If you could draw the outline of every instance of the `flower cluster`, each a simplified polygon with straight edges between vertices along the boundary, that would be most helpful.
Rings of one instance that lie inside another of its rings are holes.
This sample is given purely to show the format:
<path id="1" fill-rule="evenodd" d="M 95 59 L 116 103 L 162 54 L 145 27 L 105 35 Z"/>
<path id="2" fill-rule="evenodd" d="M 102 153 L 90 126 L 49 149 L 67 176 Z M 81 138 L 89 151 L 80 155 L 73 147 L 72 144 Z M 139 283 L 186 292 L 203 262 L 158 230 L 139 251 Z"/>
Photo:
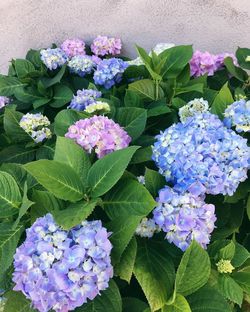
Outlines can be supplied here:
<path id="1" fill-rule="evenodd" d="M 138 226 L 136 230 L 136 233 L 138 236 L 150 238 L 157 232 L 159 232 L 159 228 L 153 219 L 149 219 L 145 217 L 146 218 L 143 218 L 141 222 Z"/>
<path id="2" fill-rule="evenodd" d="M 95 55 L 99 56 L 112 55 L 116 55 L 120 54 L 122 46 L 121 40 L 117 38 L 110 38 L 106 36 L 101 36 L 99 35 L 98 37 L 94 39 L 92 44 L 91 45 L 91 50 Z"/>
<path id="3" fill-rule="evenodd" d="M 171 43 L 158 43 L 153 49 L 154 53 L 156 53 L 158 55 L 165 51 L 166 50 L 171 48 L 175 46 L 175 44 Z M 149 55 L 151 56 L 152 53 L 150 51 Z"/>
<path id="4" fill-rule="evenodd" d="M 33 140 L 37 143 L 41 142 L 48 138 L 51 138 L 52 134 L 50 129 L 47 127 L 51 124 L 48 118 L 40 113 L 33 114 L 29 113 L 28 113 L 22 116 L 19 124 L 22 129 L 31 136 Z"/>
<path id="5" fill-rule="evenodd" d="M 226 53 L 215 55 L 208 52 L 202 52 L 198 50 L 196 51 L 195 51 L 191 60 L 190 61 L 191 76 L 195 76 L 196 77 L 201 76 L 205 74 L 208 74 L 208 76 L 212 76 L 217 70 L 221 69 L 224 65 L 224 60 L 227 56 L 232 58 L 235 65 L 237 65 L 237 60 L 234 54 Z"/>
<path id="6" fill-rule="evenodd" d="M 250 166 L 249 159 L 250 147 L 247 146 L 247 141 L 230 129 L 226 128 L 216 115 L 208 113 L 198 114 L 189 118 L 185 124 L 179 123 L 173 125 L 156 137 L 157 140 L 153 147 L 153 159 L 159 168 L 159 172 L 164 175 L 167 181 L 173 183 L 175 189 L 181 192 L 189 191 L 194 194 L 199 195 L 203 193 L 214 194 L 232 195 L 236 190 L 240 182 L 244 181 L 247 177 L 247 171 Z"/>
<path id="7" fill-rule="evenodd" d="M 184 123 L 188 117 L 191 117 L 198 113 L 202 113 L 208 111 L 209 107 L 208 102 L 202 98 L 195 98 L 195 99 L 189 102 L 185 105 L 179 109 L 179 116 L 182 123 Z"/>
<path id="8" fill-rule="evenodd" d="M 119 83 L 122 79 L 122 74 L 128 66 L 127 62 L 123 61 L 122 59 L 116 58 L 112 58 L 108 59 L 105 59 L 100 62 L 97 66 L 97 68 L 94 74 L 94 82 L 98 85 L 102 85 L 107 89 L 111 88 L 114 84 Z"/>
<path id="9" fill-rule="evenodd" d="M 51 70 L 54 70 L 63 65 L 68 61 L 68 57 L 67 56 L 63 50 L 59 48 L 52 49 L 48 48 L 49 49 L 42 49 L 40 53 L 41 59 L 47 68 Z"/>
<path id="10" fill-rule="evenodd" d="M 92 60 L 91 56 L 83 55 L 79 55 L 72 57 L 72 59 L 68 62 L 68 66 L 70 70 L 71 73 L 74 73 L 80 76 L 80 77 L 84 77 L 86 75 L 91 73 L 94 69 L 96 65 L 96 63 Z"/>
<path id="11" fill-rule="evenodd" d="M 99 101 L 97 101 L 93 103 L 88 105 L 85 109 L 84 111 L 91 114 L 98 111 L 107 112 L 111 111 L 110 110 L 110 107 L 108 103 Z"/>
<path id="12" fill-rule="evenodd" d="M 232 261 L 228 260 L 221 259 L 217 264 L 216 262 L 217 269 L 219 273 L 225 273 L 223 274 L 229 273 L 233 273 L 231 272 L 235 269 L 231 263 L 231 262 Z"/>
<path id="13" fill-rule="evenodd" d="M 78 55 L 85 55 L 85 44 L 83 40 L 77 38 L 75 39 L 68 39 L 64 41 L 61 45 L 61 48 L 69 58 L 71 58 Z"/>
<path id="14" fill-rule="evenodd" d="M 4 96 L 0 96 L 0 109 L 1 109 L 6 106 L 6 105 L 10 103 L 10 99 L 8 97 Z"/>
<path id="15" fill-rule="evenodd" d="M 235 102 L 228 107 L 225 111 L 224 116 L 225 116 L 224 123 L 228 128 L 235 127 L 236 132 L 250 132 L 250 101 L 247 101 L 243 99 L 239 100 L 240 101 Z"/>
<path id="16" fill-rule="evenodd" d="M 88 105 L 89 106 L 91 104 L 96 103 L 96 99 L 100 97 L 101 97 L 102 93 L 96 90 L 90 89 L 84 89 L 82 90 L 78 90 L 76 95 L 74 96 L 73 97 L 69 106 L 71 108 L 80 111 L 84 111 Z"/>
<path id="17" fill-rule="evenodd" d="M 138 182 L 144 185 L 145 185 L 146 181 L 145 183 L 145 176 L 142 175 L 137 177 Z"/>
<path id="18" fill-rule="evenodd" d="M 73 228 L 67 232 L 63 230 L 55 223 L 51 214 L 48 214 L 44 217 L 38 218 L 31 228 L 27 229 L 25 242 L 18 248 L 14 257 L 14 267 L 13 280 L 15 284 L 14 290 L 18 291 L 22 291 L 25 296 L 32 301 L 34 307 L 41 312 L 47 312 L 52 309 L 58 312 L 66 312 L 74 309 L 85 303 L 88 299 L 93 300 L 100 292 L 108 287 L 108 283 L 113 274 L 113 268 L 111 264 L 110 254 L 112 246 L 108 238 L 109 234 L 100 221 L 83 221 L 80 225 Z"/>
<path id="19" fill-rule="evenodd" d="M 65 136 L 69 138 L 73 139 L 89 153 L 93 151 L 96 153 L 98 158 L 101 158 L 107 154 L 120 149 L 126 148 L 129 144 L 131 140 L 130 135 L 117 124 L 112 120 L 106 117 L 102 116 L 97 116 L 93 116 L 93 117 L 77 121 L 74 125 L 70 126 Z"/>
<path id="20" fill-rule="evenodd" d="M 153 213 L 155 223 L 166 233 L 166 237 L 169 242 L 174 244 L 182 250 L 186 250 L 194 238 L 204 249 L 210 241 L 210 235 L 214 228 L 214 224 L 216 220 L 214 205 L 204 203 L 204 196 L 195 196 L 187 192 L 181 194 L 166 186 L 159 191 L 159 197 L 157 200 L 158 204 Z"/>

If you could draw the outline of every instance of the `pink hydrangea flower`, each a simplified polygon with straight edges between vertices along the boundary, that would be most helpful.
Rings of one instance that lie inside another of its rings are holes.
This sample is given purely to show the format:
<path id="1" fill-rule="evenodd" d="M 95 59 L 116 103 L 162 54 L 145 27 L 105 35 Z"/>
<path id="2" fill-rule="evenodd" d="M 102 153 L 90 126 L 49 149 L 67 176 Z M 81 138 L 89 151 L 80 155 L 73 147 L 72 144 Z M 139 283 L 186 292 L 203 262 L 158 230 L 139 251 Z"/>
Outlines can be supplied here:
<path id="1" fill-rule="evenodd" d="M 191 76 L 195 76 L 196 77 L 201 76 L 205 74 L 209 74 L 207 75 L 211 77 L 218 68 L 216 61 L 217 60 L 215 55 L 211 54 L 208 52 L 202 52 L 198 50 L 196 51 L 195 51 L 191 60 L 190 61 Z"/>
<path id="2" fill-rule="evenodd" d="M 99 35 L 98 37 L 94 39 L 93 43 L 91 45 L 91 50 L 95 55 L 100 56 L 104 56 L 109 54 L 112 55 L 116 55 L 120 54 L 122 46 L 121 39 L 117 38 L 110 38 L 106 36 L 101 36 Z"/>
<path id="3" fill-rule="evenodd" d="M 216 55 L 216 65 L 218 69 L 222 68 L 224 66 L 224 62 L 225 58 L 229 57 L 232 58 L 233 62 L 235 66 L 238 66 L 238 62 L 236 57 L 233 53 L 229 53 L 226 52 Z"/>
<path id="4" fill-rule="evenodd" d="M 77 55 L 85 55 L 85 44 L 83 40 L 79 39 L 75 38 L 77 39 L 68 39 L 63 42 L 61 46 L 61 48 L 69 58 L 71 58 Z"/>

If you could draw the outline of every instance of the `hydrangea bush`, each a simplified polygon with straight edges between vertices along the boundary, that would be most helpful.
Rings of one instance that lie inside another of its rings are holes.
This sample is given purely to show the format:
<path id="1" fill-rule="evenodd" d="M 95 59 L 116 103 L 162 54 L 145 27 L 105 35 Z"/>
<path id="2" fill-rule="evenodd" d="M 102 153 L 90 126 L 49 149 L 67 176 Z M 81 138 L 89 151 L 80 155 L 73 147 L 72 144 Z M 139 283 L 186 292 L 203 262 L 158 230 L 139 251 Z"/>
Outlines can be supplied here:
<path id="1" fill-rule="evenodd" d="M 250 49 L 239 47 L 235 53 L 222 53 L 215 55 L 208 52 L 194 51 L 190 45 L 175 46 L 171 43 L 159 43 L 149 51 L 137 46 L 138 57 L 132 60 L 122 55 L 122 43 L 120 39 L 100 35 L 91 42 L 79 38 L 67 39 L 62 43 L 38 50 L 30 50 L 24 59 L 11 60 L 8 75 L 0 75 L 0 312 L 69 312 L 139 312 L 208 311 L 227 312 L 250 311 L 250 181 L 248 177 L 250 165 L 250 77 Z"/>

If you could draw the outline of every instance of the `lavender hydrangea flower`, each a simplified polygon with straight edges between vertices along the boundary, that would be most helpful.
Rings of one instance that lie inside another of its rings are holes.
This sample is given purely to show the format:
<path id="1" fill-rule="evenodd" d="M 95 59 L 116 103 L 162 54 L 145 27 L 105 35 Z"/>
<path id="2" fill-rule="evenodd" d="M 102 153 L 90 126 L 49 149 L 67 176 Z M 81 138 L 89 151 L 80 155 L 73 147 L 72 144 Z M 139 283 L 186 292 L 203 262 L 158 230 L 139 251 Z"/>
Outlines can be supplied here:
<path id="1" fill-rule="evenodd" d="M 214 194 L 232 195 L 236 190 L 240 182 L 244 181 L 247 177 L 247 171 L 250 166 L 250 147 L 247 146 L 247 141 L 233 131 L 226 128 L 217 116 L 210 113 L 202 113 L 189 118 L 185 124 L 179 123 L 173 125 L 156 137 L 156 142 L 153 147 L 153 159 L 159 168 L 159 172 L 165 176 L 166 180 L 172 183 L 176 191 L 183 192 L 188 191 L 195 195 L 199 195 L 203 193 Z"/>
<path id="2" fill-rule="evenodd" d="M 155 233 L 159 232 L 159 228 L 158 226 L 153 219 L 149 219 L 145 217 L 142 220 L 138 226 L 136 230 L 136 235 L 143 237 L 152 238 Z"/>
<path id="3" fill-rule="evenodd" d="M 94 39 L 92 44 L 91 45 L 91 50 L 95 55 L 100 56 L 104 56 L 109 54 L 112 55 L 116 55 L 120 54 L 122 46 L 121 40 L 117 38 L 110 38 L 106 36 L 101 36 L 99 35 L 98 37 Z"/>
<path id="4" fill-rule="evenodd" d="M 100 292 L 108 287 L 109 280 L 113 275 L 113 269 L 111 262 L 110 254 L 112 246 L 108 238 L 110 234 L 107 231 L 102 225 L 101 221 L 83 221 L 80 225 L 73 228 L 68 232 L 61 229 L 55 222 L 51 214 L 45 216 L 37 219 L 34 224 L 30 228 L 26 230 L 26 239 L 22 245 L 17 249 L 14 258 L 14 266 L 13 281 L 15 284 L 14 290 L 22 292 L 27 298 L 31 300 L 34 307 L 41 312 L 47 312 L 53 309 L 57 312 L 65 312 L 73 310 L 85 303 L 89 300 L 93 300 Z"/>
<path id="5" fill-rule="evenodd" d="M 108 59 L 105 59 L 100 62 L 97 67 L 97 69 L 94 74 L 94 78 L 95 84 L 99 85 L 103 85 L 106 89 L 112 88 L 111 87 L 122 80 L 122 74 L 128 66 L 127 62 L 123 61 L 122 59 L 116 58 L 112 58 Z"/>
<path id="6" fill-rule="evenodd" d="M 219 54 L 215 56 L 216 60 L 216 63 L 217 69 L 221 69 L 224 65 L 224 62 L 225 58 L 230 57 L 232 59 L 235 66 L 238 66 L 238 62 L 236 57 L 233 53 L 229 53 L 226 52 Z"/>
<path id="7" fill-rule="evenodd" d="M 111 152 L 125 148 L 129 145 L 131 139 L 125 130 L 124 130 L 116 123 L 112 120 L 106 117 L 102 116 L 96 116 L 77 121 L 74 125 L 69 127 L 68 132 L 64 135 L 67 137 L 73 139 L 89 153 L 93 151 L 96 153 L 98 158 L 101 158 L 107 154 L 111 153 Z"/>
<path id="8" fill-rule="evenodd" d="M 61 48 L 69 58 L 71 58 L 78 55 L 85 55 L 85 44 L 83 40 L 77 38 L 75 39 L 68 39 L 64 41 L 61 45 Z"/>
<path id="9" fill-rule="evenodd" d="M 10 99 L 8 97 L 4 96 L 0 96 L 0 109 L 1 109 L 6 106 L 6 105 L 10 103 Z"/>
<path id="10" fill-rule="evenodd" d="M 247 101 L 243 99 L 240 100 L 235 102 L 228 107 L 225 111 L 224 116 L 225 116 L 224 123 L 228 128 L 235 127 L 236 132 L 250 132 L 250 101 Z"/>
<path id="11" fill-rule="evenodd" d="M 71 73 L 74 73 L 80 76 L 80 77 L 84 77 L 86 75 L 91 73 L 94 69 L 96 65 L 96 63 L 92 60 L 91 56 L 83 55 L 76 55 L 78 56 L 74 56 L 68 63 L 68 66 L 70 70 Z"/>
<path id="12" fill-rule="evenodd" d="M 73 96 L 73 98 L 69 106 L 71 108 L 80 111 L 84 111 L 88 105 L 95 103 L 97 98 L 101 97 L 102 93 L 96 90 L 90 89 L 85 89 L 81 90 L 78 90 L 76 96 Z"/>
<path id="13" fill-rule="evenodd" d="M 48 118 L 40 113 L 33 114 L 29 113 L 28 113 L 22 116 L 19 124 L 22 129 L 31 136 L 33 140 L 37 143 L 44 141 L 46 139 L 51 138 L 52 134 L 50 129 L 47 127 L 51 124 Z"/>
<path id="14" fill-rule="evenodd" d="M 204 203 L 204 197 L 197 197 L 187 192 L 182 194 L 176 192 L 168 186 L 166 186 L 159 191 L 159 197 L 157 200 L 158 204 L 153 213 L 153 219 L 158 226 L 166 233 L 166 237 L 169 242 L 174 244 L 182 250 L 185 251 L 194 239 L 205 249 L 210 240 L 210 235 L 214 229 L 214 224 L 216 220 L 214 205 Z"/>
<path id="15" fill-rule="evenodd" d="M 183 123 L 188 119 L 186 118 L 191 117 L 198 113 L 202 113 L 208 111 L 209 107 L 208 102 L 202 98 L 195 98 L 194 100 L 190 101 L 185 105 L 179 109 L 179 116 L 182 123 Z"/>
<path id="16" fill-rule="evenodd" d="M 48 69 L 53 70 L 54 70 L 63 65 L 68 61 L 68 57 L 67 56 L 62 49 L 58 48 L 53 49 L 47 48 L 49 49 L 44 49 L 40 51 L 40 54 L 42 62 L 43 62 Z"/>
<path id="17" fill-rule="evenodd" d="M 195 51 L 190 62 L 191 76 L 193 76 L 198 77 L 208 73 L 208 76 L 212 76 L 218 68 L 217 64 L 216 63 L 216 56 L 207 52 L 202 52 L 198 50 L 196 51 Z"/>

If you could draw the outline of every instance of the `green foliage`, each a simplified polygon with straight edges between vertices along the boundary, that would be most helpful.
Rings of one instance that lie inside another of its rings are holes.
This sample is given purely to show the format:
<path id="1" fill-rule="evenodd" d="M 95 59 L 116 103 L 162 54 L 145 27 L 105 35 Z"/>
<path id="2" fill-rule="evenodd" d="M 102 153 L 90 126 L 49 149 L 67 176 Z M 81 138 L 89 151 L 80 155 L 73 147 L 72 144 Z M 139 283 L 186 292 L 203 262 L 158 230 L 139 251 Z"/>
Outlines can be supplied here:
<path id="1" fill-rule="evenodd" d="M 222 120 L 224 118 L 223 115 L 224 112 L 227 107 L 228 106 L 234 102 L 234 100 L 230 91 L 227 84 L 225 84 L 221 89 L 218 94 L 215 98 L 212 104 L 211 108 L 211 112 L 218 115 Z"/>

